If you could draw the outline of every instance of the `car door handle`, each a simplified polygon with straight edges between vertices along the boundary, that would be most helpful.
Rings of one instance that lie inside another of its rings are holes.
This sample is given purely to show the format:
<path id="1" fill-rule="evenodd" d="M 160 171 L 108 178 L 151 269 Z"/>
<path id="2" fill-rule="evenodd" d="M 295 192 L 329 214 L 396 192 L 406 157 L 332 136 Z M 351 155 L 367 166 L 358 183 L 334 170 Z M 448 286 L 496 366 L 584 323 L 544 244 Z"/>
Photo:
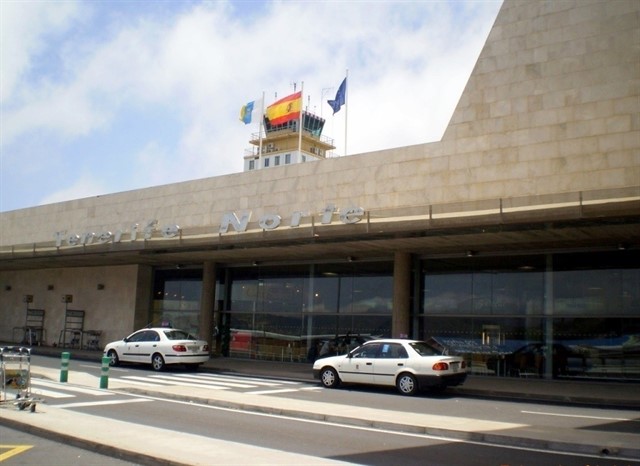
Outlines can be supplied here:
<path id="1" fill-rule="evenodd" d="M 366 364 L 367 366 L 371 366 L 372 364 L 372 362 L 367 362 Z"/>
<path id="2" fill-rule="evenodd" d="M 401 363 L 396 364 L 400 367 L 405 366 L 403 365 L 405 364 Z"/>

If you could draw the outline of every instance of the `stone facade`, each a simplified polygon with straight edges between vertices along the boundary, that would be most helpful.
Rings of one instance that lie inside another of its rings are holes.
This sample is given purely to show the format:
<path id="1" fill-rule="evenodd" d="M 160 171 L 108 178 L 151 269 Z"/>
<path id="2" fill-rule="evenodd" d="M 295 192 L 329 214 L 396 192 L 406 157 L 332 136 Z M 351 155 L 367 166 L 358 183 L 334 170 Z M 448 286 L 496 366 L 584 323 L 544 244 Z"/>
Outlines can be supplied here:
<path id="1" fill-rule="evenodd" d="M 175 223 L 194 236 L 196 232 L 215 238 L 224 213 L 253 210 L 254 219 L 266 214 L 290 215 L 293 211 L 309 211 L 318 222 L 321 210 L 328 204 L 363 207 L 374 218 L 392 222 L 401 216 L 434 214 L 455 220 L 456 212 L 471 210 L 492 212 L 503 207 L 515 210 L 535 207 L 542 218 L 546 212 L 539 206 L 570 204 L 578 201 L 640 203 L 640 3 L 636 0 L 535 0 L 505 0 L 449 125 L 441 141 L 312 162 L 227 175 L 0 213 L 0 309 L 23 309 L 22 296 L 38 290 L 32 307 L 50 309 L 48 344 L 56 341 L 64 309 L 60 294 L 73 294 L 78 297 L 70 308 L 92 308 L 85 327 L 106 329 L 103 341 L 112 340 L 144 324 L 151 305 L 152 267 L 138 264 L 108 265 L 21 270 L 11 268 L 17 251 L 26 262 L 30 252 L 48 251 L 56 261 L 55 231 L 74 233 L 128 230 L 134 225 L 157 219 L 160 225 Z M 0 319 L 0 340 L 10 340 L 13 327 L 23 325 L 24 313 L 4 313 Z M 106 290 L 97 290 L 97 284 L 107 282 Z M 71 252 L 82 256 L 82 246 Z"/>
<path id="2" fill-rule="evenodd" d="M 639 3 L 633 0 L 532 1 L 508 0 L 503 5 L 442 141 L 314 162 L 185 182 L 1 213 L 2 232 L 0 246 L 51 242 L 53 233 L 61 229 L 78 232 L 122 228 L 153 218 L 187 227 L 217 226 L 225 212 L 253 209 L 255 216 L 277 212 L 320 211 L 328 201 L 338 206 L 359 205 L 372 212 L 430 205 L 632 187 L 640 186 L 640 72 Z"/>

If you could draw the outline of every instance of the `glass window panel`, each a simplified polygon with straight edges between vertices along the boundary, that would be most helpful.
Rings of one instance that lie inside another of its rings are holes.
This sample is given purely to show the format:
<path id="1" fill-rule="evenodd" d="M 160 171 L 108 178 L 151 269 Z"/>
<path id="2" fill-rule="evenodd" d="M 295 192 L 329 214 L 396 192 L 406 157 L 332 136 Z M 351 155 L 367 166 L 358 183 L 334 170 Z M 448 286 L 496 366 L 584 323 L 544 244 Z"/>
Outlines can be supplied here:
<path id="1" fill-rule="evenodd" d="M 228 311 L 224 316 L 222 330 L 227 333 L 222 335 L 223 354 L 273 359 L 284 358 L 312 360 L 317 352 L 317 348 L 329 339 L 342 335 L 390 336 L 393 290 L 392 263 L 337 264 L 309 265 L 289 267 L 284 272 L 282 267 L 256 267 L 232 269 Z"/>
<path id="2" fill-rule="evenodd" d="M 640 380 L 640 319 L 626 318 L 574 318 L 566 317 L 554 319 L 553 323 L 555 339 L 561 347 L 566 349 L 563 353 L 566 357 L 566 375 L 570 377 L 587 378 L 630 379 Z"/>
<path id="3" fill-rule="evenodd" d="M 452 274 L 437 274 L 425 276 L 424 283 L 424 306 L 425 312 L 432 313 L 445 313 L 449 314 L 462 313 L 470 313 L 473 293 L 472 275 L 467 273 Z"/>
<path id="4" fill-rule="evenodd" d="M 345 297 L 345 301 L 351 300 L 351 312 L 358 313 L 374 313 L 389 314 L 392 312 L 393 294 L 393 282 L 391 277 L 387 276 L 373 276 L 359 277 L 352 277 L 350 295 Z"/>
<path id="5" fill-rule="evenodd" d="M 198 335 L 199 327 L 199 317 L 202 288 L 202 269 L 159 269 L 155 271 L 153 296 L 154 295 L 152 315 L 150 317 L 150 323 L 154 325 L 170 325 Z"/>
<path id="6" fill-rule="evenodd" d="M 632 251 L 585 254 L 571 254 L 554 256 L 554 314 L 568 316 L 601 315 L 614 316 L 638 314 L 640 310 L 640 270 L 637 265 L 640 261 L 640 253 Z"/>
<path id="7" fill-rule="evenodd" d="M 532 371 L 531 375 L 540 376 L 545 367 L 542 360 L 531 366 L 522 365 L 520 359 L 524 360 L 526 357 L 517 357 L 520 353 L 529 354 L 532 348 L 544 347 L 543 322 L 542 318 L 493 318 L 480 316 L 471 318 L 465 317 L 426 317 L 419 320 L 419 336 L 439 348 L 464 357 L 470 365 L 472 373 L 483 375 L 522 375 L 526 371 Z"/>
<path id="8" fill-rule="evenodd" d="M 424 312 L 432 314 L 518 315 L 526 312 L 527 314 L 542 313 L 544 292 L 544 273 L 540 269 L 525 267 L 509 270 L 509 267 L 514 267 L 520 262 L 512 261 L 503 261 L 499 258 L 494 258 L 494 264 L 490 263 L 485 259 L 481 270 L 469 270 L 470 264 L 461 263 L 457 265 L 466 271 L 454 271 L 456 265 L 448 262 L 444 268 L 451 271 L 447 273 L 437 273 L 438 262 L 429 264 L 430 272 L 425 273 L 424 278 L 423 306 Z"/>
<path id="9" fill-rule="evenodd" d="M 622 277 L 622 292 L 620 310 L 622 314 L 640 316 L 640 269 L 626 269 L 621 271 Z"/>

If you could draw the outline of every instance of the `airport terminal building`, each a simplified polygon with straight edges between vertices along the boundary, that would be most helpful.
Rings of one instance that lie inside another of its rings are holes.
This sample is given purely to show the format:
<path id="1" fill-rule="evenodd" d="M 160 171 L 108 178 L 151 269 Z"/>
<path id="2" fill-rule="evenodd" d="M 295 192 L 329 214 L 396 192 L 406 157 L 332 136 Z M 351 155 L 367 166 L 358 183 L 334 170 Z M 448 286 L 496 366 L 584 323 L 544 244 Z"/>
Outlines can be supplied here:
<path id="1" fill-rule="evenodd" d="M 640 380 L 640 3 L 635 0 L 505 1 L 441 141 L 342 157 L 263 167 L 239 173 L 0 213 L 0 341 L 28 341 L 32 344 L 100 347 L 152 322 L 168 322 L 207 338 L 220 356 L 307 362 L 316 355 L 321 342 L 342 335 L 424 338 L 466 357 L 473 373 L 499 377 L 553 377 L 595 380 Z"/>

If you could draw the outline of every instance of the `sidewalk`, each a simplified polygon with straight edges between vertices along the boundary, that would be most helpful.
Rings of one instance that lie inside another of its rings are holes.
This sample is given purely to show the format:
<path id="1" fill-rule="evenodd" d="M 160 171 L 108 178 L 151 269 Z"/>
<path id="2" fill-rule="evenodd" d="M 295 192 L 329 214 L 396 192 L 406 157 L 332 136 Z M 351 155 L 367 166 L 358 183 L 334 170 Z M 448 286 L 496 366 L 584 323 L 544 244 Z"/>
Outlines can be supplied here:
<path id="1" fill-rule="evenodd" d="M 502 378 L 487 376 L 470 375 L 462 386 L 448 389 L 453 392 L 468 396 L 528 401 L 529 402 L 542 402 L 615 408 L 636 409 L 640 410 L 640 383 L 627 383 L 564 380 L 549 380 L 530 378 Z M 202 366 L 200 370 L 277 377 L 293 380 L 314 381 L 310 364 L 226 358 L 213 358 Z"/>
<path id="2" fill-rule="evenodd" d="M 470 375 L 462 386 L 448 389 L 454 392 L 466 396 L 564 404 L 640 410 L 640 383 L 626 382 L 606 382 L 574 380 L 551 380 L 531 378 L 514 378 Z M 235 358 L 213 357 L 200 367 L 200 371 L 221 372 L 272 377 L 307 382 L 314 381 L 311 363 L 285 362 Z M 30 354 L 60 357 L 63 351 L 70 351 L 72 359 L 83 360 L 100 361 L 103 355 L 100 351 L 69 349 L 35 346 Z"/>
<path id="3" fill-rule="evenodd" d="M 565 451 L 621 459 L 640 459 L 640 433 L 616 432 L 605 433 L 588 427 L 593 421 L 585 421 L 585 426 L 573 429 L 562 428 L 540 429 L 528 424 L 524 418 L 520 424 L 471 418 L 402 412 L 373 408 L 312 402 L 287 398 L 192 387 L 186 395 L 182 387 L 166 386 L 135 388 L 111 379 L 109 390 L 169 398 L 179 401 L 329 422 L 346 425 L 377 428 L 498 444 L 554 451 Z M 186 465 L 185 458 L 194 461 L 193 455 L 180 456 L 198 450 L 201 464 L 238 464 L 237 457 L 219 457 L 220 449 L 233 450 L 235 456 L 240 451 L 260 459 L 257 464 L 335 464 L 321 458 L 310 458 L 285 452 L 260 451 L 254 447 L 234 444 L 232 448 L 202 437 L 165 431 L 145 426 L 100 418 L 40 404 L 37 411 L 46 415 L 40 416 L 15 410 L 0 410 L 0 416 L 4 423 L 82 445 L 92 449 L 146 464 Z M 571 404 L 584 404 L 631 409 L 640 409 L 637 393 L 638 384 L 583 383 L 524 379 L 500 379 L 488 377 L 470 376 L 466 383 L 452 392 L 465 396 L 492 397 Z M 215 372 L 283 378 L 288 380 L 313 381 L 310 364 L 213 358 L 200 370 Z M 85 373 L 73 373 L 73 384 L 95 388 L 99 386 L 98 377 Z M 72 360 L 101 360 L 101 352 L 70 351 Z M 33 376 L 57 380 L 59 370 L 33 367 Z M 61 355 L 61 349 L 34 348 L 33 354 Z M 208 442 L 216 443 L 216 449 L 201 449 Z M 104 432 L 119 432 L 117 437 Z M 161 451 L 164 458 L 154 458 Z M 167 449 L 173 453 L 166 458 Z"/>

